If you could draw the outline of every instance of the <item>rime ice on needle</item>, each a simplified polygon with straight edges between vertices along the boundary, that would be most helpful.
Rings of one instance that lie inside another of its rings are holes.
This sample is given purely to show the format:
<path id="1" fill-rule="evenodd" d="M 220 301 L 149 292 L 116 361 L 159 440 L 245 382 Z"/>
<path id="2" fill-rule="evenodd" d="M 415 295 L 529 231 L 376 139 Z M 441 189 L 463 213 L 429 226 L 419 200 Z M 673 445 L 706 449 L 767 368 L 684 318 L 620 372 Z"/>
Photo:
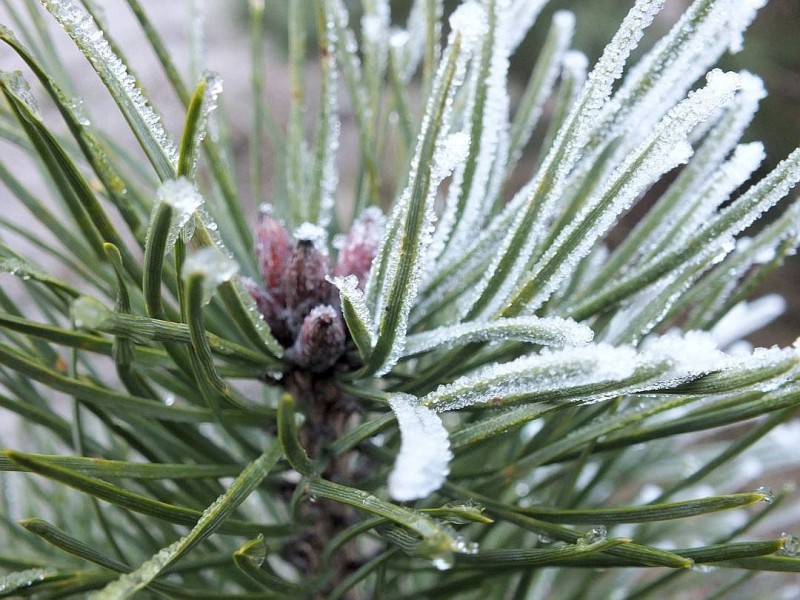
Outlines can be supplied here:
<path id="1" fill-rule="evenodd" d="M 560 130 L 538 173 L 526 188 L 524 204 L 516 210 L 514 219 L 485 274 L 470 296 L 462 305 L 462 314 L 479 312 L 484 319 L 497 309 L 497 302 L 489 309 L 475 310 L 475 306 L 487 301 L 487 290 L 492 290 L 492 298 L 504 302 L 517 284 L 525 269 L 536 244 L 544 233 L 542 221 L 534 222 L 533 213 L 549 218 L 557 199 L 563 194 L 567 175 L 573 168 L 591 132 L 595 120 L 611 93 L 614 82 L 621 76 L 625 62 L 642 37 L 644 31 L 663 4 L 663 0 L 639 0 L 625 18 L 619 30 L 607 47 L 589 76 L 587 82 Z M 553 182 L 543 193 L 541 183 L 546 180 Z M 516 204 L 513 200 L 506 211 Z M 544 199 L 538 197 L 542 193 L 547 194 Z"/>
<path id="2" fill-rule="evenodd" d="M 41 121 L 42 117 L 38 102 L 32 92 L 29 84 L 20 71 L 14 71 L 12 72 L 3 72 L 2 77 L 5 84 L 18 99 L 23 102 L 33 116 Z"/>
<path id="3" fill-rule="evenodd" d="M 670 111 L 642 144 L 628 156 L 625 162 L 617 168 L 600 193 L 590 198 L 577 216 L 565 227 L 526 277 L 526 283 L 517 290 L 512 300 L 519 306 L 524 302 L 527 311 L 536 310 L 576 267 L 578 263 L 615 221 L 618 215 L 624 210 L 648 187 L 666 172 L 687 160 L 693 151 L 686 138 L 694 127 L 710 117 L 731 101 L 740 81 L 738 74 L 713 71 L 708 75 L 708 86 L 690 94 L 686 99 Z M 496 297 L 489 302 L 486 312 L 490 314 L 500 309 L 506 301 L 504 297 Z M 550 274 L 545 281 L 536 278 L 543 272 Z"/>
<path id="4" fill-rule="evenodd" d="M 482 341 L 523 341 L 535 344 L 559 347 L 568 346 L 578 346 L 588 344 L 593 339 L 593 333 L 588 326 L 557 317 L 521 317 L 509 319 L 498 319 L 485 322 L 470 322 L 441 327 L 409 336 L 404 355 L 411 355 L 441 347 L 449 347 Z"/>
<path id="5" fill-rule="evenodd" d="M 178 149 L 164 128 L 160 117 L 153 109 L 138 87 L 136 82 L 121 59 L 113 52 L 102 31 L 85 8 L 72 0 L 41 0 L 42 4 L 58 21 L 87 57 L 104 82 L 114 93 L 115 99 L 124 98 L 141 118 L 173 169 L 177 169 L 178 159 Z"/>
<path id="6" fill-rule="evenodd" d="M 434 155 L 434 161 L 431 171 L 432 177 L 436 180 L 440 180 L 446 177 L 452 172 L 454 168 L 465 160 L 469 151 L 470 138 L 469 135 L 463 132 L 457 132 L 449 135 L 441 141 Z"/>
<path id="7" fill-rule="evenodd" d="M 449 471 L 449 463 L 452 457 L 447 433 L 438 416 L 430 409 L 420 404 L 417 398 L 404 394 L 394 394 L 389 398 L 389 403 L 397 419 L 402 436 L 400 452 L 388 479 L 389 495 L 397 501 L 412 501 L 427 496 L 441 487 Z"/>
<path id="8" fill-rule="evenodd" d="M 432 239 L 435 219 L 434 204 L 438 188 L 449 171 L 437 166 L 436 156 L 430 158 L 431 164 L 421 164 L 432 142 L 435 155 L 440 153 L 451 126 L 453 99 L 456 91 L 462 84 L 467 65 L 486 30 L 486 16 L 482 6 L 471 1 L 459 6 L 451 17 L 451 32 L 445 54 L 438 68 L 423 119 L 406 186 L 397 201 L 387 221 L 386 232 L 376 257 L 377 275 L 370 278 L 366 289 L 367 304 L 375 317 L 376 347 L 381 349 L 374 354 L 368 368 L 377 376 L 387 373 L 401 357 L 412 303 L 416 297 Z M 398 249 L 389 235 L 397 231 L 408 231 L 409 226 L 414 231 Z M 401 260 L 409 262 L 410 268 L 399 268 Z M 419 169 L 429 169 L 427 177 Z M 464 147 L 460 141 L 456 146 Z"/>
<path id="9" fill-rule="evenodd" d="M 474 51 L 476 45 L 480 43 L 487 31 L 488 27 L 487 16 L 484 8 L 476 0 L 468 0 L 456 9 L 450 17 L 449 22 L 453 33 L 460 36 L 462 52 L 469 53 Z"/>
<path id="10" fill-rule="evenodd" d="M 622 346 L 616 347 L 605 344 L 589 344 L 589 345 L 530 356 L 525 356 L 507 363 L 489 365 L 440 387 L 422 398 L 422 403 L 438 412 L 460 409 L 475 404 L 526 398 L 533 399 L 538 395 L 605 382 L 621 381 L 633 374 L 636 361 L 636 352 L 632 347 Z"/>

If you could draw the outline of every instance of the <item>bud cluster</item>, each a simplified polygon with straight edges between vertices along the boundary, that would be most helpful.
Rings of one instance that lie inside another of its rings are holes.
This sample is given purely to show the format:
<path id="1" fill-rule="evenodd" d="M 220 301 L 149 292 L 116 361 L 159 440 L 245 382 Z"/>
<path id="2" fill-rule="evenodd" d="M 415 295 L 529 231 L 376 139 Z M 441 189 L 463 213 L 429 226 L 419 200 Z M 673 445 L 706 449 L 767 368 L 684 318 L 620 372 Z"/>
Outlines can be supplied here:
<path id="1" fill-rule="evenodd" d="M 255 238 L 255 249 L 262 281 L 261 285 L 249 278 L 243 281 L 276 339 L 287 349 L 286 357 L 299 368 L 314 373 L 322 373 L 332 368 L 345 352 L 349 337 L 341 314 L 338 290 L 327 280 L 331 276 L 355 275 L 362 287 L 367 279 L 373 258 L 376 254 L 383 226 L 383 214 L 377 209 L 368 209 L 354 222 L 350 231 L 343 241 L 335 264 L 331 263 L 323 229 L 305 222 L 291 236 L 281 221 L 275 217 L 269 205 L 263 205 L 260 211 Z"/>

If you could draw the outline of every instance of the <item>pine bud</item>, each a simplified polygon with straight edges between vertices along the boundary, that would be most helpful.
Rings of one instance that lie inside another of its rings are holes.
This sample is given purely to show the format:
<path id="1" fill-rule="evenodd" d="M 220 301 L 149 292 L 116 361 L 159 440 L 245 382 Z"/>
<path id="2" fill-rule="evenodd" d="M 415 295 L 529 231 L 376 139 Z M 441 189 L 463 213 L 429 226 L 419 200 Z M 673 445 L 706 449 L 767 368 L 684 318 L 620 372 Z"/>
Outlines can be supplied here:
<path id="1" fill-rule="evenodd" d="M 310 227 L 300 227 L 296 233 L 297 241 L 290 259 L 284 272 L 281 286 L 286 295 L 287 317 L 291 331 L 297 334 L 305 316 L 317 305 L 335 303 L 337 295 L 336 290 L 326 279 L 330 272 L 329 260 L 320 239 L 313 236 Z"/>
<path id="2" fill-rule="evenodd" d="M 297 366 L 315 373 L 321 373 L 331 368 L 344 352 L 346 339 L 345 329 L 343 321 L 337 310 L 329 305 L 318 305 L 313 308 L 303 321 L 299 334 L 293 346 L 287 351 L 287 355 Z"/>
<path id="3" fill-rule="evenodd" d="M 275 298 L 272 294 L 264 290 L 253 280 L 249 278 L 243 277 L 240 280 L 256 303 L 257 308 L 264 318 L 265 322 L 268 324 L 273 335 L 285 348 L 292 344 L 293 338 L 286 322 L 286 310 Z"/>
<path id="4" fill-rule="evenodd" d="M 359 281 L 359 285 L 362 289 L 369 274 L 373 260 L 378 250 L 383 232 L 385 217 L 377 207 L 369 207 L 354 221 L 349 232 L 346 237 L 339 252 L 338 260 L 334 273 L 337 276 L 355 275 Z"/>
<path id="5" fill-rule="evenodd" d="M 282 275 L 292 256 L 292 239 L 281 221 L 275 218 L 269 205 L 265 204 L 260 207 L 258 224 L 256 230 L 255 250 L 261 274 L 265 288 L 272 293 L 279 302 L 283 302 L 284 292 L 281 288 Z"/>

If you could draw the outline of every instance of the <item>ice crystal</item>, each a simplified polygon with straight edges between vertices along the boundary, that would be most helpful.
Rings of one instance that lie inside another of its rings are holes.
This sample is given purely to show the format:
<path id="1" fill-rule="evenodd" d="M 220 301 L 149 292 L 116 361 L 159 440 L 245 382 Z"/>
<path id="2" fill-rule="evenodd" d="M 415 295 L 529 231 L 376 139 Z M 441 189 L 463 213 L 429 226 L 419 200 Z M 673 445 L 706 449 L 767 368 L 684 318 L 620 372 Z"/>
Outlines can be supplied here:
<path id="1" fill-rule="evenodd" d="M 231 280 L 238 271 L 239 265 L 215 247 L 209 246 L 189 255 L 184 263 L 182 271 L 182 276 L 185 280 L 194 275 L 203 275 L 203 281 L 204 295 L 207 302 L 210 298 L 212 293 L 221 283 Z"/>
<path id="2" fill-rule="evenodd" d="M 24 104 L 34 118 L 41 120 L 42 117 L 38 102 L 32 92 L 29 84 L 20 71 L 16 71 L 8 73 L 3 72 L 2 76 L 4 85 L 8 87 L 12 94 Z"/>
<path id="3" fill-rule="evenodd" d="M 203 200 L 194 185 L 186 178 L 165 181 L 158 189 L 156 195 L 158 202 L 162 202 L 171 206 L 173 213 L 166 244 L 167 249 L 173 248 L 178 237 L 193 217 L 194 213 L 202 206 Z M 153 211 L 157 210 L 159 204 L 155 204 Z"/>

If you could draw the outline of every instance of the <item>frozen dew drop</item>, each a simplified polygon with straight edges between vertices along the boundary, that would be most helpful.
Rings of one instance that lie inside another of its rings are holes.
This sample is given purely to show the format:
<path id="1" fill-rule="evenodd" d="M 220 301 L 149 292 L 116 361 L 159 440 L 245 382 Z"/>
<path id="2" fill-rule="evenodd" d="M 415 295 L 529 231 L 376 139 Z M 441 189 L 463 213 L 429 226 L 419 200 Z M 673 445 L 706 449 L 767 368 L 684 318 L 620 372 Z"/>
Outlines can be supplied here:
<path id="1" fill-rule="evenodd" d="M 190 226 L 192 215 L 199 209 L 204 201 L 194 186 L 188 179 L 182 177 L 175 180 L 167 180 L 157 189 L 157 198 L 159 202 L 164 202 L 173 208 L 173 215 L 167 239 L 167 249 L 172 249 L 180 234 L 184 241 L 190 240 L 194 232 L 193 222 Z"/>
<path id="2" fill-rule="evenodd" d="M 521 498 L 526 497 L 531 493 L 531 486 L 523 482 L 519 482 L 515 485 L 514 490 L 516 495 Z"/>
<path id="3" fill-rule="evenodd" d="M 706 564 L 694 564 L 689 568 L 693 571 L 699 573 L 708 574 L 713 572 L 717 570 L 717 568 L 713 566 Z"/>
<path id="4" fill-rule="evenodd" d="M 553 543 L 554 541 L 552 538 L 545 534 L 540 533 L 537 538 L 539 543 L 545 545 L 547 545 Z"/>
<path id="5" fill-rule="evenodd" d="M 216 246 L 208 246 L 187 257 L 183 266 L 182 273 L 183 280 L 187 280 L 193 275 L 203 275 L 204 297 L 206 301 L 210 300 L 211 295 L 218 285 L 231 279 L 238 271 L 238 263 L 224 254 Z"/>
<path id="6" fill-rule="evenodd" d="M 84 127 L 89 127 L 91 124 L 86 108 L 84 100 L 81 98 L 73 98 L 69 103 L 69 108 L 80 125 Z"/>
<path id="7" fill-rule="evenodd" d="M 47 578 L 56 575 L 57 572 L 51 569 L 37 568 L 33 568 L 20 571 L 15 573 L 11 573 L 0 578 L 0 593 L 17 591 L 30 586 Z"/>
<path id="8" fill-rule="evenodd" d="M 783 532 L 780 537 L 783 541 L 783 545 L 781 549 L 778 553 L 781 556 L 796 558 L 800 556 L 800 538 L 791 534 Z"/>
<path id="9" fill-rule="evenodd" d="M 79 329 L 91 330 L 100 328 L 107 320 L 112 313 L 107 307 L 97 300 L 88 296 L 81 296 L 72 303 L 71 310 L 71 317 L 75 327 Z"/>
<path id="10" fill-rule="evenodd" d="M 606 541 L 607 535 L 607 528 L 601 525 L 591 529 L 585 535 L 578 539 L 578 544 L 582 544 L 589 545 Z"/>
<path id="11" fill-rule="evenodd" d="M 761 500 L 768 504 L 772 504 L 774 501 L 774 494 L 771 488 L 767 486 L 761 486 L 754 490 L 754 493 L 761 494 L 765 497 Z"/>
<path id="12" fill-rule="evenodd" d="M 444 571 L 448 570 L 452 568 L 454 564 L 454 553 L 449 551 L 436 556 L 432 558 L 432 564 L 437 570 Z"/>

